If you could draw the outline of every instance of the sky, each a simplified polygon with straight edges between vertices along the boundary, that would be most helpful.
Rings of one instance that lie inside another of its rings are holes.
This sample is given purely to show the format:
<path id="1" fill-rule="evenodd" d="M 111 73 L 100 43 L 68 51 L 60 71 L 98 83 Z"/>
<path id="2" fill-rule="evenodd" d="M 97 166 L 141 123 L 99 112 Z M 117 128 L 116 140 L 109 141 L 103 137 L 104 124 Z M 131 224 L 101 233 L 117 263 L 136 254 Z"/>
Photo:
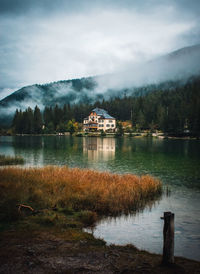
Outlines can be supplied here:
<path id="1" fill-rule="evenodd" d="M 38 83 L 44 83 L 56 81 L 118 72 L 128 67 L 163 55 L 180 48 L 200 43 L 200 0 L 194 0 L 98 0 L 0 0 L 0 100 L 21 87 Z"/>

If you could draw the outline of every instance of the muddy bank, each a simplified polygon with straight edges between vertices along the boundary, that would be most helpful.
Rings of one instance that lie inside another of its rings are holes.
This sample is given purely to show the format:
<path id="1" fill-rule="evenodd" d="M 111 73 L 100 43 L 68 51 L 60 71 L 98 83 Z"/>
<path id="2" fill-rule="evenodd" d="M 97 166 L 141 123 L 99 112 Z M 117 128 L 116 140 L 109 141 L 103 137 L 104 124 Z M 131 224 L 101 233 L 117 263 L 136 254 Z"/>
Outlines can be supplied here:
<path id="1" fill-rule="evenodd" d="M 68 273 L 200 273 L 200 263 L 190 260 L 182 258 L 175 258 L 175 262 L 174 266 L 161 266 L 161 256 L 149 253 L 144 251 L 140 251 L 133 246 L 106 246 L 103 241 L 95 239 L 90 235 L 74 239 L 75 231 L 72 230 L 63 232 L 59 231 L 29 231 L 24 232 L 12 230 L 1 233 L 0 242 L 1 240 L 0 259 L 0 273 Z"/>

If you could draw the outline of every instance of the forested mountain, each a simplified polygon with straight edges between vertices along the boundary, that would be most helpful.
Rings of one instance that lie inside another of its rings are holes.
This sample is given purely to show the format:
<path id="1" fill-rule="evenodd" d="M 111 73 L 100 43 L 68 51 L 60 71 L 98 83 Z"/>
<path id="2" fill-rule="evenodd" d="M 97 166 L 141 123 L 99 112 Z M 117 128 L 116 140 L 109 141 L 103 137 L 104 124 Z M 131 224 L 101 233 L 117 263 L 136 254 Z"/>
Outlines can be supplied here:
<path id="1" fill-rule="evenodd" d="M 34 85 L 21 88 L 7 97 L 0 101 L 0 126 L 10 126 L 16 108 L 24 110 L 29 107 L 34 108 L 36 105 L 43 111 L 45 107 L 55 107 L 56 103 L 60 108 L 66 104 L 75 109 L 78 114 L 73 117 L 79 121 L 82 116 L 86 115 L 86 111 L 81 113 L 78 109 L 82 110 L 79 105 L 89 106 L 94 104 L 98 101 L 99 106 L 108 109 L 116 118 L 126 119 L 130 118 L 126 112 L 130 114 L 130 108 L 134 112 L 137 108 L 133 107 L 125 108 L 122 106 L 117 109 L 112 107 L 112 101 L 119 105 L 118 100 L 125 100 L 125 98 L 132 98 L 141 97 L 136 100 L 142 100 L 143 96 L 150 93 L 154 94 L 166 92 L 170 93 L 170 99 L 174 101 L 173 92 L 178 90 L 184 99 L 182 92 L 187 84 L 189 85 L 198 79 L 197 75 L 200 75 L 200 44 L 192 47 L 184 48 L 149 62 L 122 72 L 117 74 L 108 75 L 78 79 L 60 81 L 42 85 Z M 141 106 L 133 117 L 138 116 L 142 111 Z M 153 98 L 148 106 L 153 109 Z M 123 110 L 124 114 L 119 117 L 119 113 Z M 163 94 L 164 97 L 168 98 L 168 94 Z M 153 120 L 155 121 L 155 116 Z"/>
<path id="2" fill-rule="evenodd" d="M 146 129 L 153 131 L 160 130 L 171 135 L 179 136 L 188 135 L 196 137 L 200 137 L 200 77 L 193 77 L 184 85 L 172 89 L 164 90 L 157 90 L 147 94 L 138 96 L 127 96 L 125 93 L 123 97 L 117 97 L 106 100 L 97 101 L 93 104 L 81 103 L 70 106 L 70 104 L 62 106 L 55 105 L 55 107 L 45 107 L 42 115 L 40 111 L 36 105 L 34 112 L 30 107 L 23 112 L 17 110 L 13 122 L 13 127 L 16 133 L 49 133 L 70 131 L 73 130 L 72 120 L 82 123 L 84 117 L 88 115 L 93 108 L 98 107 L 108 110 L 110 114 L 119 120 L 123 121 L 128 120 L 132 120 L 134 131 Z"/>

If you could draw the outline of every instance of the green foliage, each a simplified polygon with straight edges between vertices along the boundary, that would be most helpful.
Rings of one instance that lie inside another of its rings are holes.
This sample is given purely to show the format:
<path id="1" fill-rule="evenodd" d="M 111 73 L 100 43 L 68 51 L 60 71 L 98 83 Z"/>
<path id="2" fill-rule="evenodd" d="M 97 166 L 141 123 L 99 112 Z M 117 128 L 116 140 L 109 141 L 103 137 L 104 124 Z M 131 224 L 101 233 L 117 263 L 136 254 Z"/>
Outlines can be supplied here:
<path id="1" fill-rule="evenodd" d="M 137 117 L 137 123 L 136 121 L 137 126 L 139 129 L 143 129 L 145 126 L 145 121 L 146 123 L 145 118 L 145 117 L 142 111 L 140 110 Z"/>
<path id="2" fill-rule="evenodd" d="M 117 121 L 117 131 L 116 136 L 123 136 L 124 134 L 124 130 L 121 122 L 119 121 Z"/>
<path id="3" fill-rule="evenodd" d="M 37 134 L 40 134 L 42 131 L 42 124 L 43 126 L 42 116 L 39 108 L 38 107 L 37 105 L 34 110 L 34 114 L 33 121 L 34 130 L 33 132 Z"/>
<path id="4" fill-rule="evenodd" d="M 76 137 L 83 137 L 83 133 L 78 133 L 77 132 Z"/>
<path id="5" fill-rule="evenodd" d="M 53 124 L 53 110 L 51 107 L 45 107 L 43 114 L 43 118 L 45 127 L 48 127 L 50 123 Z M 54 125 L 53 125 L 52 130 L 54 130 Z"/>
<path id="6" fill-rule="evenodd" d="M 106 135 L 106 133 L 101 129 L 100 133 L 101 131 L 101 137 L 105 137 Z"/>
<path id="7" fill-rule="evenodd" d="M 55 133 L 54 126 L 53 122 L 49 122 L 44 128 L 42 132 L 42 133 L 46 134 L 50 134 Z"/>
<path id="8" fill-rule="evenodd" d="M 21 133 L 19 134 L 23 133 L 23 123 L 22 125 L 23 114 L 21 110 L 19 111 L 18 112 L 18 108 L 15 113 L 12 125 L 14 129 L 14 131 L 17 133 Z"/>
<path id="9" fill-rule="evenodd" d="M 77 131 L 77 126 L 75 122 L 75 120 L 70 120 L 67 125 L 67 131 L 69 131 L 71 135 L 76 131 Z"/>
<path id="10" fill-rule="evenodd" d="M 57 132 L 63 133 L 67 131 L 67 124 L 66 124 L 62 122 L 60 122 L 56 129 Z"/>

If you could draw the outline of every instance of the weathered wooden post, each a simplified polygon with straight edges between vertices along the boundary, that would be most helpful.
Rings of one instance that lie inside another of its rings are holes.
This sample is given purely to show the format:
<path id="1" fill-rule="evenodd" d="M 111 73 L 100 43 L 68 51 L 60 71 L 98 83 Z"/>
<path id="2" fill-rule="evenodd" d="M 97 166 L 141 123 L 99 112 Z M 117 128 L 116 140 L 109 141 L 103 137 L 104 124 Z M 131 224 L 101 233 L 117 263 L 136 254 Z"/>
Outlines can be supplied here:
<path id="1" fill-rule="evenodd" d="M 164 212 L 164 217 L 160 218 L 164 220 L 163 237 L 163 258 L 162 263 L 165 264 L 173 264 L 174 262 L 174 214 L 170 212 Z"/>

